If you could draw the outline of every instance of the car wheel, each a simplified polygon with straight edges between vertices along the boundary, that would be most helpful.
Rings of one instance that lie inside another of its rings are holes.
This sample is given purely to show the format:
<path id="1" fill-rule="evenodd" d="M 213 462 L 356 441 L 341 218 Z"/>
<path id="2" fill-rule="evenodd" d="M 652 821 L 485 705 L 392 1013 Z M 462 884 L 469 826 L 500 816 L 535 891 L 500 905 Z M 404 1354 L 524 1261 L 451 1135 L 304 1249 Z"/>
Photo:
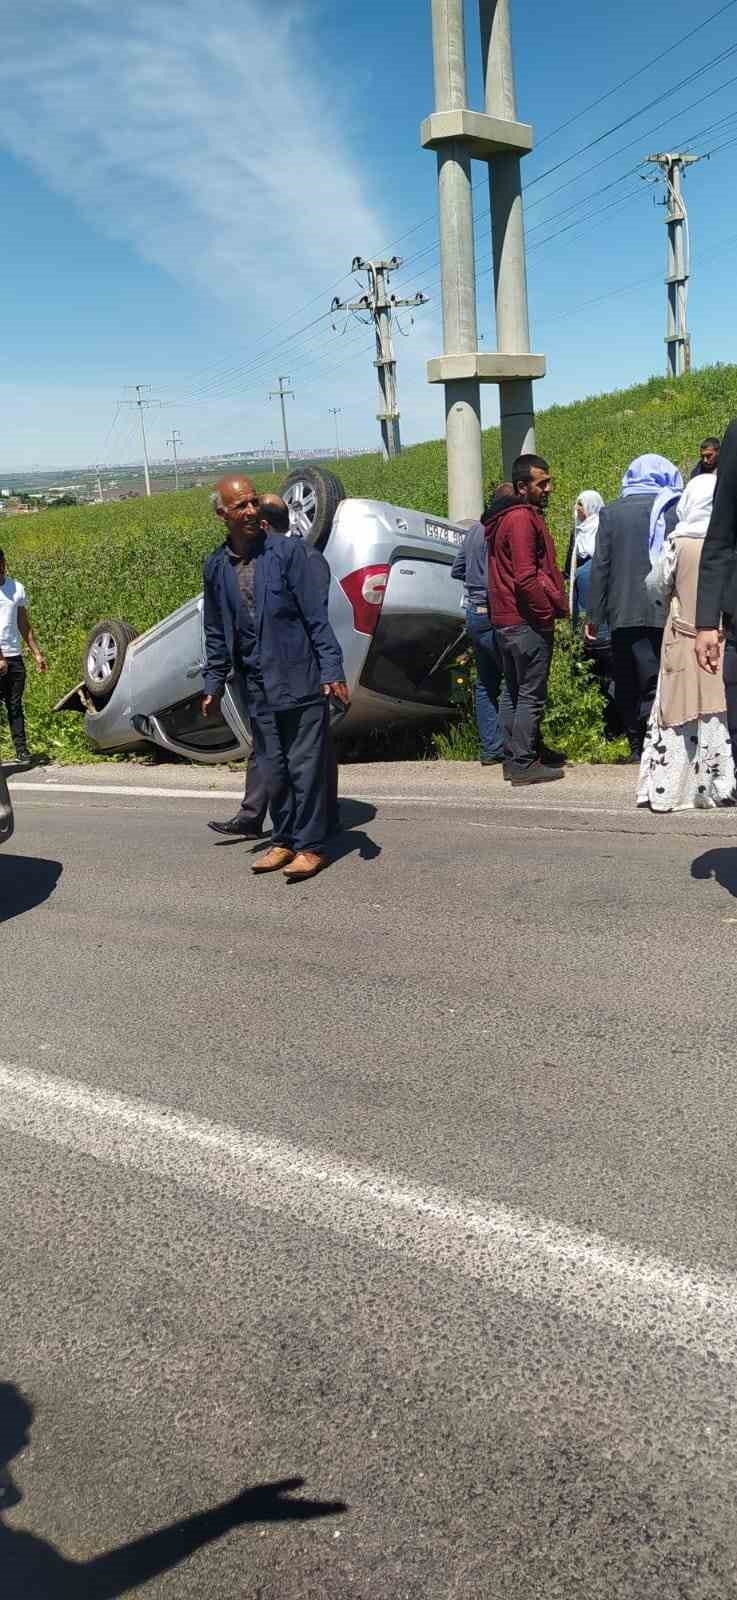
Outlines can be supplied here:
<path id="1" fill-rule="evenodd" d="M 118 619 L 104 619 L 95 626 L 88 637 L 85 647 L 82 668 L 85 687 L 94 700 L 101 704 L 109 699 L 121 675 L 128 647 L 131 641 L 137 637 L 136 631 L 127 623 Z"/>
<path id="2" fill-rule="evenodd" d="M 289 507 L 292 530 L 307 543 L 322 549 L 327 542 L 338 506 L 345 497 L 345 491 L 342 483 L 333 473 L 323 469 L 305 466 L 292 471 L 281 486 L 280 492 Z"/>

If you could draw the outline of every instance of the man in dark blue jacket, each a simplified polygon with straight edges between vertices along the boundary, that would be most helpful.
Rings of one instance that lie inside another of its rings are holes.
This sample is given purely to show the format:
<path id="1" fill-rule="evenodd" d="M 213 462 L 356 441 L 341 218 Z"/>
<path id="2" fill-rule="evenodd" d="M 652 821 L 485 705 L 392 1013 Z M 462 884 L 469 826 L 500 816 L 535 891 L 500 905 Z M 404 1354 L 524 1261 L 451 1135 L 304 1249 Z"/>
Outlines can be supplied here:
<path id="1" fill-rule="evenodd" d="M 283 869 L 291 882 L 311 877 L 326 865 L 329 696 L 347 706 L 349 698 L 340 648 L 328 620 L 319 581 L 301 543 L 264 530 L 259 495 L 246 477 L 228 477 L 217 485 L 213 499 L 215 513 L 227 526 L 227 541 L 209 556 L 204 566 L 205 691 L 202 706 L 204 716 L 218 704 L 231 669 L 240 677 L 248 709 L 255 749 L 267 782 L 273 826 L 272 848 L 252 866 L 257 873 Z"/>
<path id="2" fill-rule="evenodd" d="M 469 521 L 464 542 L 451 568 L 451 576 L 464 583 L 464 600 L 467 629 L 474 653 L 477 673 L 474 689 L 474 706 L 480 746 L 479 758 L 482 765 L 502 764 L 504 757 L 504 743 L 498 715 L 499 698 L 502 679 L 501 657 L 494 630 L 490 623 L 486 574 L 487 554 L 485 525 L 477 521 Z"/>
<path id="3" fill-rule="evenodd" d="M 262 837 L 268 806 L 268 792 L 266 780 L 260 769 L 256 752 L 253 747 L 246 766 L 244 795 L 238 812 L 226 821 L 213 820 L 207 824 L 211 830 L 230 839 L 257 840 Z M 262 526 L 286 537 L 301 537 L 291 533 L 289 508 L 281 496 L 271 493 L 261 495 Z M 332 836 L 340 831 L 340 816 L 338 796 L 339 777 L 337 756 L 332 733 L 328 743 L 328 831 Z M 324 554 L 315 545 L 305 544 L 304 548 L 317 576 L 327 613 L 331 578 L 330 568 Z"/>
<path id="4" fill-rule="evenodd" d="M 471 519 L 466 525 L 466 536 L 451 569 L 451 576 L 464 583 L 464 601 L 468 634 L 473 648 L 477 671 L 474 693 L 475 713 L 480 745 L 480 764 L 485 765 L 501 764 L 504 760 L 504 742 L 498 711 L 503 675 L 500 649 L 489 616 L 488 583 L 488 555 L 485 524 Z M 490 516 L 503 506 L 516 504 L 512 484 L 503 484 L 496 490 L 485 516 Z"/>

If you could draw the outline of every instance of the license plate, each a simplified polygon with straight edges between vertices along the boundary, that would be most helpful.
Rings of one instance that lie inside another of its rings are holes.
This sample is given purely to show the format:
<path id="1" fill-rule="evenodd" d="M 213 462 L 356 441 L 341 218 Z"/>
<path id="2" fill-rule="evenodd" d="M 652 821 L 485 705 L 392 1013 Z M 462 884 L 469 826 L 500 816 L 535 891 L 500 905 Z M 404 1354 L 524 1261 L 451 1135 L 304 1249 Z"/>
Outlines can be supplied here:
<path id="1" fill-rule="evenodd" d="M 463 544 L 465 536 L 463 532 L 454 528 L 426 519 L 425 524 L 425 536 L 433 540 L 458 548 Z"/>

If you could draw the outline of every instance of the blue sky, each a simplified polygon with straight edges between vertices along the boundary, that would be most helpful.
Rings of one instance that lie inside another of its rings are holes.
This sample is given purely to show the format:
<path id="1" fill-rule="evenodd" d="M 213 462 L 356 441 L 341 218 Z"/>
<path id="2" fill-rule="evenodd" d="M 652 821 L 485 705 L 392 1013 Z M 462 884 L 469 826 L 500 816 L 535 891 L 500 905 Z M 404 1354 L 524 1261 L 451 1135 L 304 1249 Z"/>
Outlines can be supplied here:
<path id="1" fill-rule="evenodd" d="M 263 445 L 278 432 L 277 409 L 267 396 L 280 372 L 292 378 L 291 431 L 294 442 L 314 447 L 334 437 L 330 407 L 339 406 L 346 443 L 372 444 L 376 410 L 369 328 L 324 317 L 333 294 L 352 293 L 351 257 L 395 248 L 407 262 L 396 282 L 432 298 L 397 342 L 403 434 L 408 442 L 442 433 L 442 392 L 425 385 L 424 363 L 441 349 L 434 157 L 419 149 L 418 124 L 433 107 L 429 0 L 375 0 L 370 12 L 339 0 L 127 0 L 25 0 L 21 8 L 4 7 L 0 92 L 0 184 L 4 215 L 0 470 L 135 458 L 134 415 L 116 405 L 130 383 L 148 382 L 167 408 L 149 413 L 152 454 L 163 455 L 172 426 L 182 431 L 185 453 Z M 733 194 L 737 141 L 737 3 L 709 23 L 721 0 L 604 7 L 561 0 L 553 16 L 547 0 L 512 0 L 519 117 L 533 122 L 539 144 L 524 166 L 533 347 L 547 353 L 549 376 L 536 388 L 539 406 L 630 383 L 664 367 L 664 227 L 658 192 L 632 169 L 649 151 L 683 144 L 716 154 L 693 170 L 686 184 L 695 253 L 689 313 L 696 362 L 736 359 Z M 479 327 L 493 349 L 486 186 L 477 167 Z M 466 0 L 472 101 L 480 105 L 477 0 Z M 654 58 L 646 71 L 584 115 L 576 115 Z M 635 112 L 642 114 L 586 152 L 583 147 Z M 485 391 L 486 421 L 495 420 L 495 391 Z M 667 51 L 689 29 L 699 29 L 685 46 Z"/>

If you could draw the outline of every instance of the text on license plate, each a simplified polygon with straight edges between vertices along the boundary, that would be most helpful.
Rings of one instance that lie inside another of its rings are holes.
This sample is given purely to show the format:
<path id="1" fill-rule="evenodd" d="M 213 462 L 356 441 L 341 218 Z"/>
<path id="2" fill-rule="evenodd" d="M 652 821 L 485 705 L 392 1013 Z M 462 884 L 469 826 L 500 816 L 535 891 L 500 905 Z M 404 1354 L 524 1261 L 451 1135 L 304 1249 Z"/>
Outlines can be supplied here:
<path id="1" fill-rule="evenodd" d="M 428 538 L 457 547 L 462 545 L 465 537 L 463 531 L 435 522 L 425 519 L 425 534 Z"/>

